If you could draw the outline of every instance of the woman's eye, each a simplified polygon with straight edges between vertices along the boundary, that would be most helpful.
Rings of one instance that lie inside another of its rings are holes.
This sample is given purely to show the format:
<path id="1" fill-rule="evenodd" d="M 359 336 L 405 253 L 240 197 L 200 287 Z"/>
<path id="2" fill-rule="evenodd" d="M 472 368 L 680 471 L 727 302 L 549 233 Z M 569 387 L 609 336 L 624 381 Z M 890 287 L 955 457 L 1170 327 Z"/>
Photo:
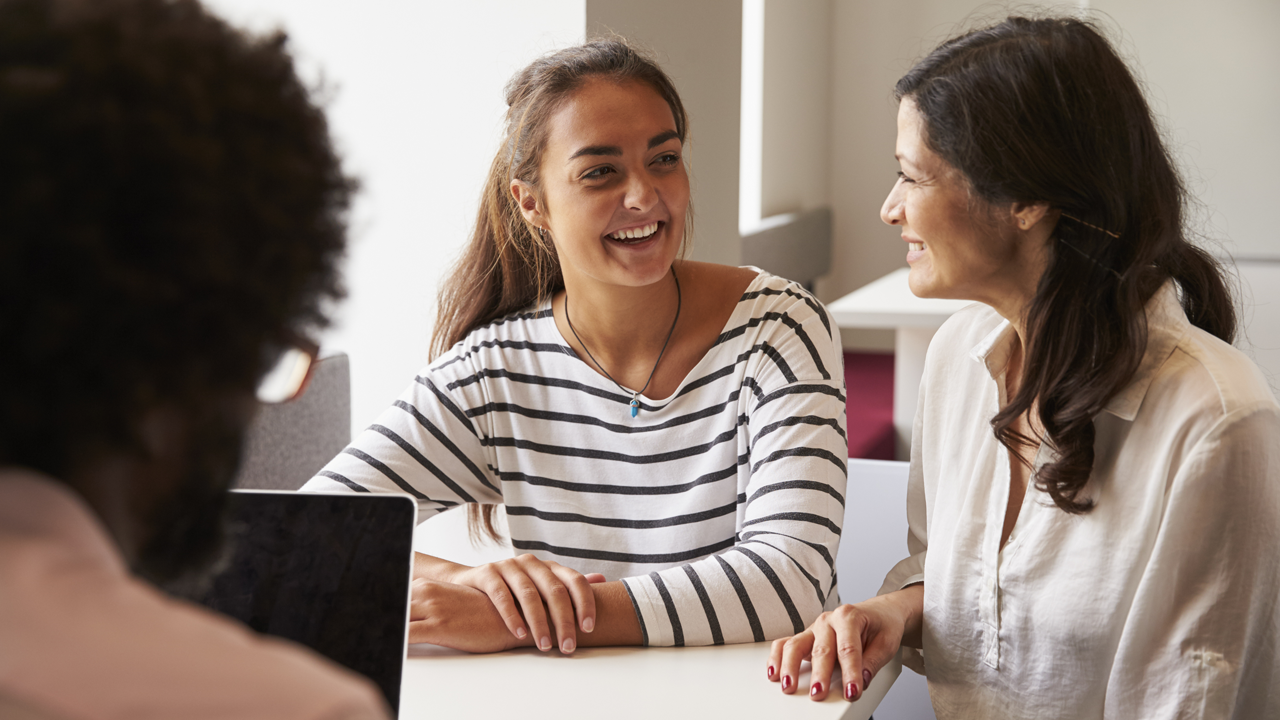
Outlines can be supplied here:
<path id="1" fill-rule="evenodd" d="M 599 179 L 610 173 L 614 172 L 613 168 L 606 166 L 595 168 L 587 172 L 583 176 L 584 179 Z"/>
<path id="2" fill-rule="evenodd" d="M 910 183 L 914 183 L 914 180 L 901 171 L 897 171 L 896 175 L 897 175 L 898 179 L 904 182 Z"/>
<path id="3" fill-rule="evenodd" d="M 679 162 L 680 158 L 678 154 L 673 152 L 665 153 L 659 156 L 655 160 L 656 163 L 669 165 Z"/>

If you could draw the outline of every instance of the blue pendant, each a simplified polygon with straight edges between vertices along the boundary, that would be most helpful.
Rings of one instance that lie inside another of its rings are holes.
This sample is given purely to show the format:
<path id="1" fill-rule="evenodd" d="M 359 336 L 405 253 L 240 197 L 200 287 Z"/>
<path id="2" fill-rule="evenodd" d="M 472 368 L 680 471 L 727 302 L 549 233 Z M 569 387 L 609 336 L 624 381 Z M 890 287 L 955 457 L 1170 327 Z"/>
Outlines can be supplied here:
<path id="1" fill-rule="evenodd" d="M 639 408 L 639 403 L 637 399 L 633 398 L 630 403 L 631 413 L 631 417 L 635 418 L 638 414 Z"/>

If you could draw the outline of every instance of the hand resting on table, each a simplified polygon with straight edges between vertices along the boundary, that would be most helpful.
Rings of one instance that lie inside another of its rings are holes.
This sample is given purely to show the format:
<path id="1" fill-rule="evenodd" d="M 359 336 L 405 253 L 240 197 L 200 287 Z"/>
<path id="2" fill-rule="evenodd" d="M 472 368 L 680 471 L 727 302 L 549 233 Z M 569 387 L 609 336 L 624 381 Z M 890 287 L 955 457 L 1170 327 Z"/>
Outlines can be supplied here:
<path id="1" fill-rule="evenodd" d="M 571 653 L 578 645 L 577 629 L 588 634 L 595 629 L 597 612 L 595 594 L 590 585 L 605 582 L 601 574 L 584 575 L 554 562 L 544 562 L 529 554 L 475 567 L 470 567 L 420 554 L 416 558 L 412 591 L 410 625 L 410 642 L 427 642 L 472 652 L 494 652 L 517 647 L 535 646 L 544 651 L 552 649 L 551 632 L 554 628 L 560 652 Z"/>
<path id="2" fill-rule="evenodd" d="M 802 660 L 810 660 L 812 664 L 809 694 L 814 701 L 823 701 L 829 693 L 831 676 L 838 661 L 844 685 L 843 693 L 846 700 L 857 700 L 881 668 L 891 660 L 903 644 L 919 648 L 923 595 L 923 584 L 915 585 L 853 605 L 843 605 L 833 611 L 824 613 L 808 628 L 798 635 L 774 640 L 766 673 L 770 681 L 781 682 L 782 692 L 790 694 L 796 691 Z"/>

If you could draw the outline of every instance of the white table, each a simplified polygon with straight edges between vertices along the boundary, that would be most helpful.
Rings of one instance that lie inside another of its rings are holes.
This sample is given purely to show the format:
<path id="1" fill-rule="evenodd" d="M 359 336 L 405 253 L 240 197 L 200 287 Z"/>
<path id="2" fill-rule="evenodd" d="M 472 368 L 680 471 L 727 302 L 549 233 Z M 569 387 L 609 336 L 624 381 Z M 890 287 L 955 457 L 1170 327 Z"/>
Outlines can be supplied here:
<path id="1" fill-rule="evenodd" d="M 901 672 L 896 660 L 881 670 L 858 702 L 845 702 L 838 688 L 821 704 L 808 699 L 808 663 L 804 664 L 796 695 L 784 695 L 765 675 L 770 643 L 711 647 L 659 648 L 580 648 L 571 656 L 526 649 L 486 655 L 473 655 L 428 644 L 410 645 L 403 677 L 399 717 L 403 720 L 466 718 L 510 718 L 560 720 L 590 713 L 616 720 L 635 718 L 769 718 L 866 720 Z"/>
<path id="2" fill-rule="evenodd" d="M 896 443 L 896 455 L 899 460 L 909 460 L 910 437 L 926 350 L 936 330 L 955 312 L 972 303 L 961 300 L 922 299 L 911 293 L 907 280 L 909 268 L 901 268 L 827 305 L 840 328 L 895 329 L 893 418 Z"/>
<path id="3" fill-rule="evenodd" d="M 472 655 L 427 644 L 410 646 L 402 682 L 400 718 L 549 718 L 564 720 L 570 707 L 607 711 L 610 720 L 628 718 L 803 718 L 860 720 L 869 717 L 901 673 L 897 661 L 882 669 L 860 701 L 850 704 L 834 691 L 823 704 L 810 701 L 806 694 L 784 695 L 765 676 L 770 643 L 712 647 L 660 648 L 580 648 L 570 657 L 527 649 L 487 655 Z M 873 477 L 884 482 L 858 490 L 861 495 L 879 498 L 886 492 L 895 499 L 868 524 L 863 503 L 848 503 L 844 524 L 864 525 L 874 536 L 892 538 L 863 553 L 841 553 L 837 560 L 842 598 L 852 602 L 873 595 L 887 569 L 905 553 L 905 469 L 896 463 L 850 460 L 850 479 L 865 484 Z M 511 545 L 486 544 L 472 545 L 468 538 L 465 512 L 458 508 L 433 517 L 417 527 L 414 549 L 465 564 L 476 565 L 512 556 Z M 507 520 L 500 506 L 496 524 L 505 537 Z M 808 663 L 798 685 L 808 693 Z"/>

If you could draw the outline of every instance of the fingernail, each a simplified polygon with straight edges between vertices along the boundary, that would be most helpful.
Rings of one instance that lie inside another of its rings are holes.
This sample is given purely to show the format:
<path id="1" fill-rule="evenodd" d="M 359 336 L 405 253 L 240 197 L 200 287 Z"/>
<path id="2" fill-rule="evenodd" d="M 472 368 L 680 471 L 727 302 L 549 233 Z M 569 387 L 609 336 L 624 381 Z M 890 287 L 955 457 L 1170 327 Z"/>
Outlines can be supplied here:
<path id="1" fill-rule="evenodd" d="M 549 637 L 545 636 L 539 639 L 538 644 L 539 649 L 544 651 L 549 650 L 552 646 L 551 642 Z"/>
<path id="2" fill-rule="evenodd" d="M 527 635 L 526 630 L 522 627 L 517 628 L 515 634 L 518 639 L 524 639 Z"/>
<path id="3" fill-rule="evenodd" d="M 770 665 L 767 669 L 766 676 L 767 674 L 767 679 L 772 680 L 775 674 L 775 670 L 774 666 Z"/>
<path id="4" fill-rule="evenodd" d="M 782 679 L 782 688 L 785 692 L 790 689 L 792 681 L 791 677 L 788 675 L 784 675 Z"/>
<path id="5" fill-rule="evenodd" d="M 871 683 L 872 675 L 869 669 L 863 669 L 863 688 L 867 687 Z"/>
<path id="6" fill-rule="evenodd" d="M 853 701 L 855 698 L 855 692 L 856 684 L 851 682 L 846 684 L 844 694 L 845 699 L 848 701 Z"/>
<path id="7" fill-rule="evenodd" d="M 816 682 L 812 684 L 810 692 L 810 696 L 813 697 L 817 695 L 822 692 L 823 688 L 822 684 L 820 682 Z"/>
<path id="8" fill-rule="evenodd" d="M 582 624 L 582 628 L 584 632 L 591 633 L 594 629 L 594 618 L 588 617 L 583 620 Z"/>
<path id="9" fill-rule="evenodd" d="M 561 648 L 562 652 L 567 654 L 573 652 L 576 647 L 576 642 L 572 639 L 565 639 L 562 643 Z"/>

